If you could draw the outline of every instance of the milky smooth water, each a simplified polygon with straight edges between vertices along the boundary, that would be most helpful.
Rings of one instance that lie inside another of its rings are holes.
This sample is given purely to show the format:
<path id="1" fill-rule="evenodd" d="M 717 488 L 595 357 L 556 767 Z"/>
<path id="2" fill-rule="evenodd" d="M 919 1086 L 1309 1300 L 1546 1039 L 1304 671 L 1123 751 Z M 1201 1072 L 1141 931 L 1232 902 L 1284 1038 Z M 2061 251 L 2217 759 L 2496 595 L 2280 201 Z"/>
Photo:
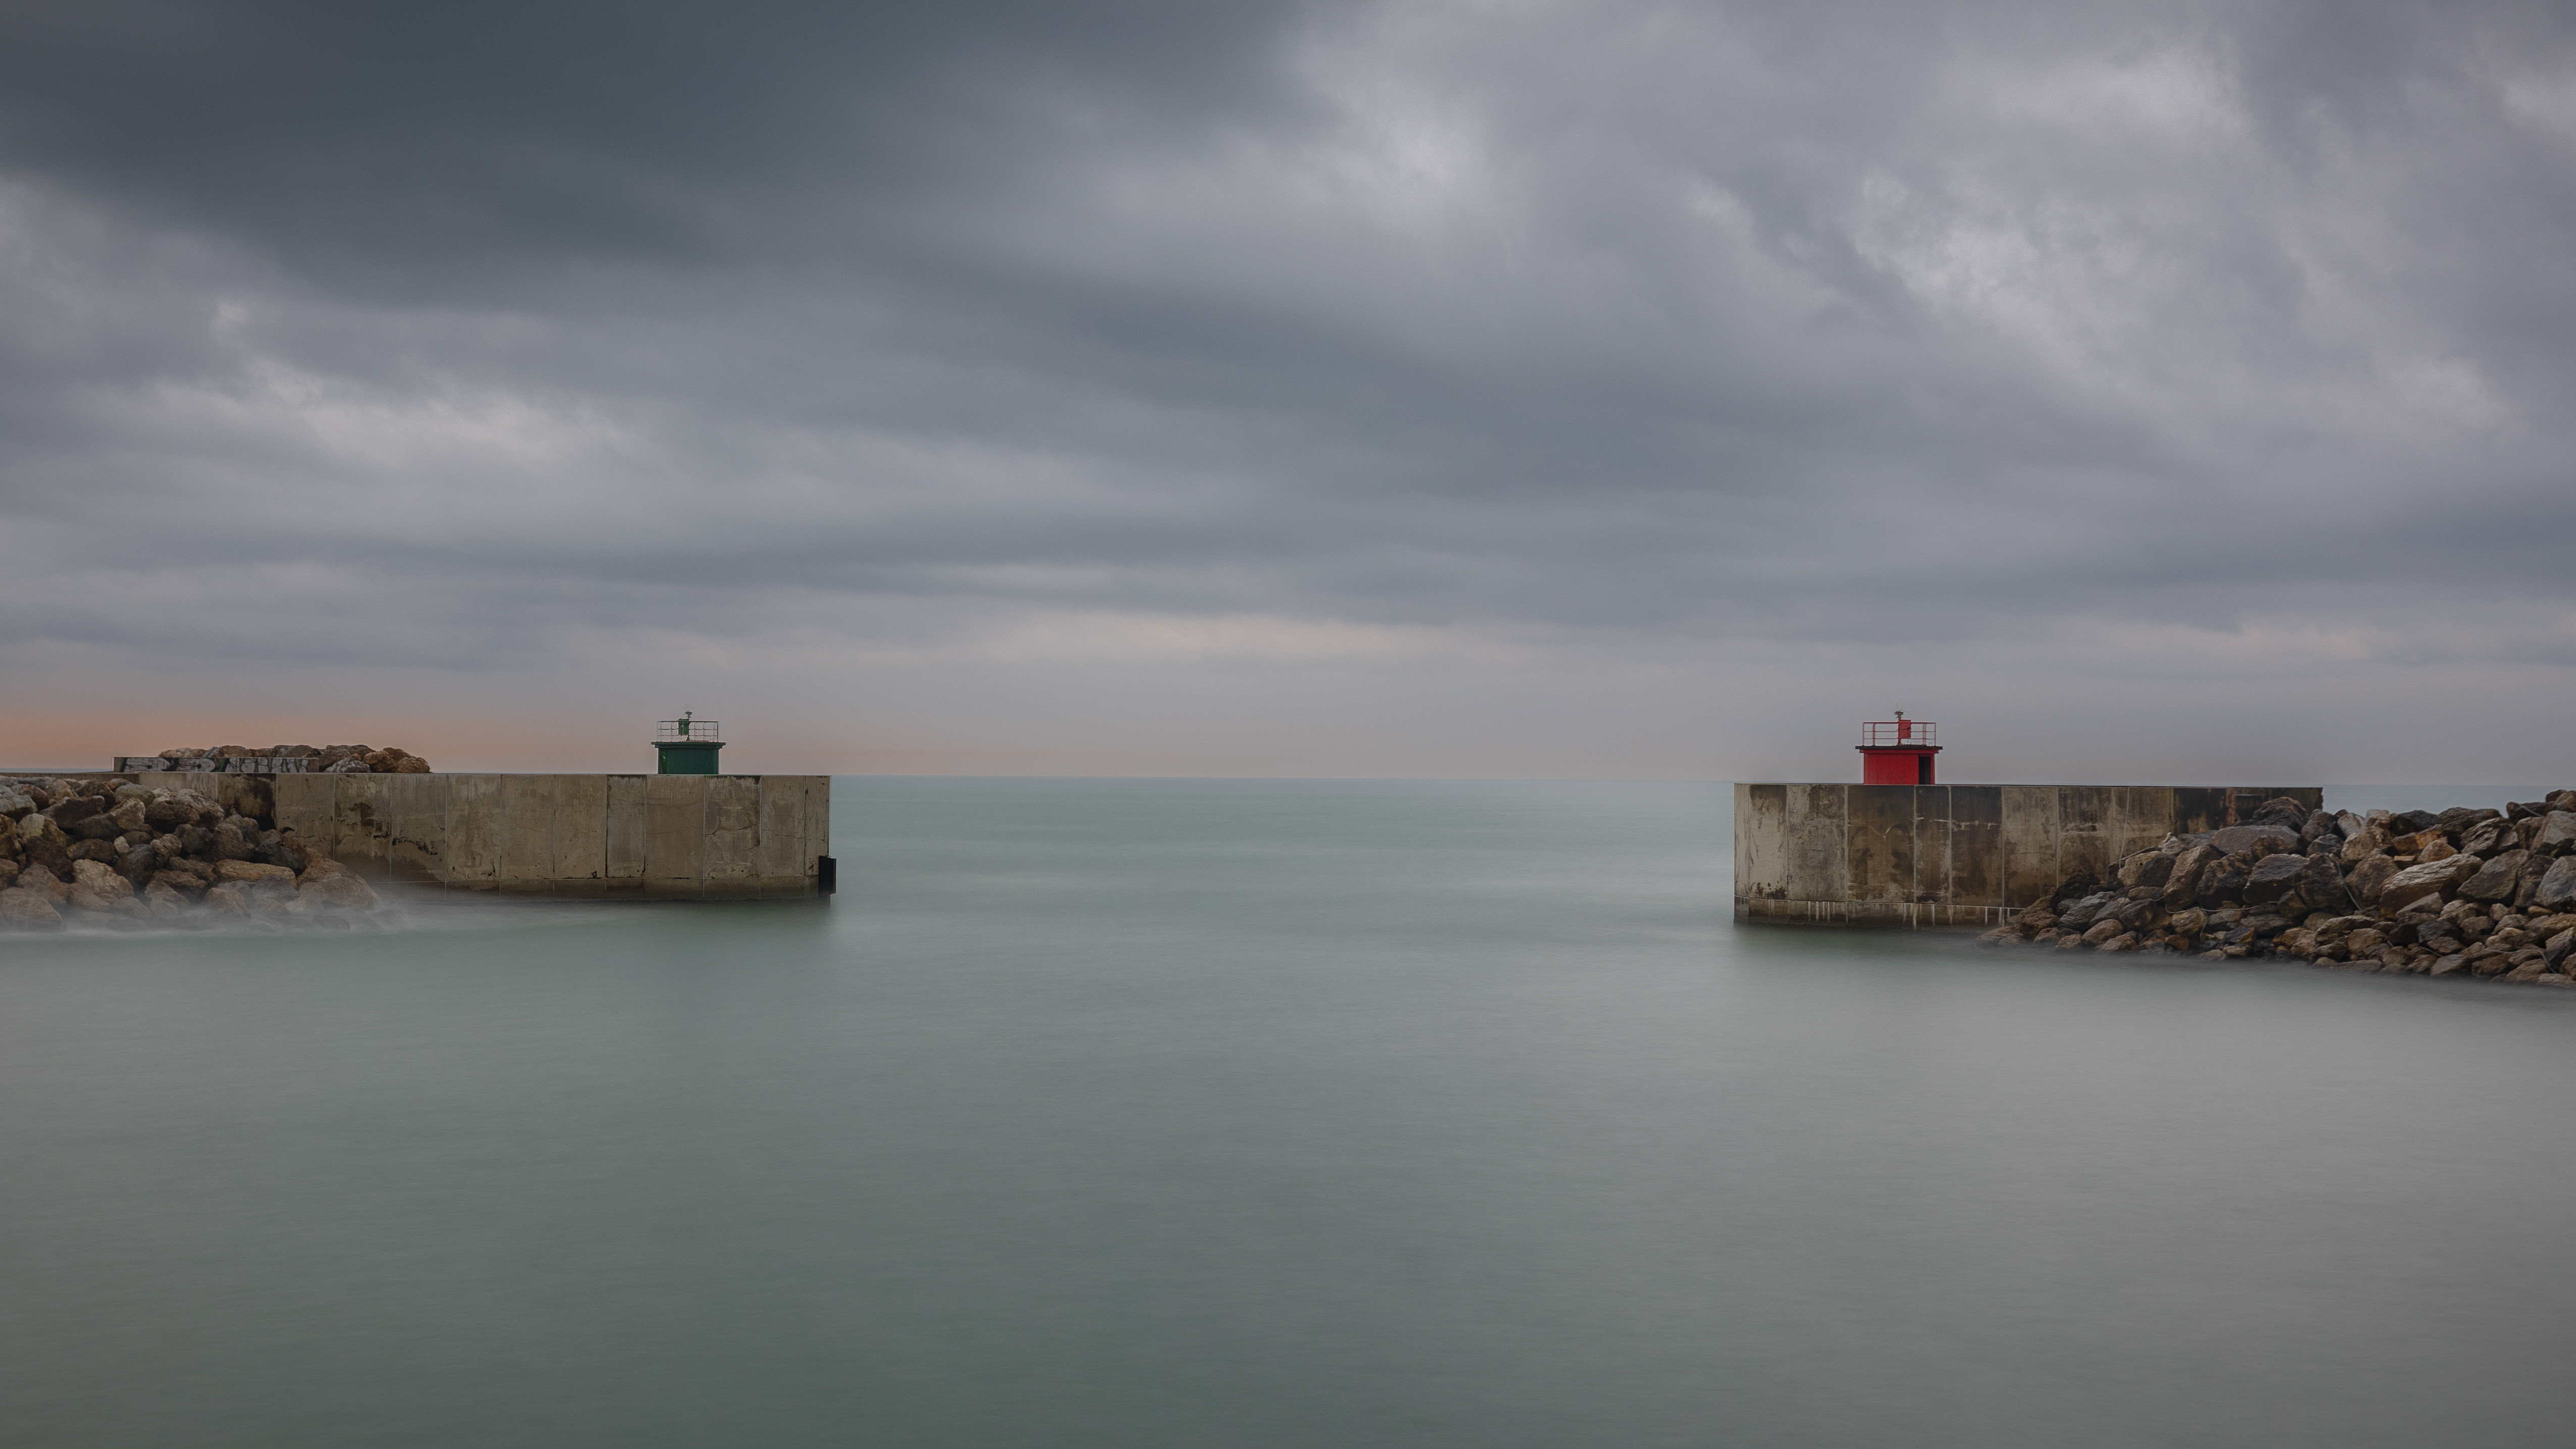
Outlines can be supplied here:
<path id="1" fill-rule="evenodd" d="M 1981 952 L 1955 937 L 1732 926 L 1725 785 L 836 781 L 841 895 L 833 905 L 425 907 L 395 936 L 0 938 L 0 1442 L 35 1445 L 697 1446 L 702 1445 L 2558 1445 L 2576 1437 L 2567 1379 L 2576 1322 L 2576 993 L 2230 964 Z"/>

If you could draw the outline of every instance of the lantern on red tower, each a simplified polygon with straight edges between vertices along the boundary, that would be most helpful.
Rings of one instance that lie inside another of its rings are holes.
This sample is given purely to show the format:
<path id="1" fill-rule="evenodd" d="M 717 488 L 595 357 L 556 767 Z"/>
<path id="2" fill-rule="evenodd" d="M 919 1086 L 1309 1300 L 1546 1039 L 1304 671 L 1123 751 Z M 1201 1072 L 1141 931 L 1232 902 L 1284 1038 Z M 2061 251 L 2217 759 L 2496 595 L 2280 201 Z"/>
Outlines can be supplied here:
<path id="1" fill-rule="evenodd" d="M 1863 784 L 1930 785 L 1935 783 L 1934 757 L 1939 751 L 1936 727 L 1930 722 L 1910 720 L 1900 709 L 1891 721 L 1865 722 L 1863 742 L 1857 747 L 1863 756 Z"/>

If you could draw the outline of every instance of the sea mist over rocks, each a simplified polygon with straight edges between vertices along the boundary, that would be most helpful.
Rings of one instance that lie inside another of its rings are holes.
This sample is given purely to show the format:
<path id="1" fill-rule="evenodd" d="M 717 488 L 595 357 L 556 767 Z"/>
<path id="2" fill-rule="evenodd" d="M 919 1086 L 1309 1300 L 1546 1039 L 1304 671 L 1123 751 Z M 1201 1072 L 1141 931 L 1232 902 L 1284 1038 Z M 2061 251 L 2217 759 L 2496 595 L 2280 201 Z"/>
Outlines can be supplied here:
<path id="1" fill-rule="evenodd" d="M 2576 664 L 2576 617 L 2554 543 L 2574 526 L 2576 20 L 2535 4 L 1448 4 L 956 4 L 933 18 L 791 4 L 316 14 L 284 3 L 14 5 L 0 27 L 0 656 L 26 766 L 97 757 L 103 720 L 145 739 L 272 736 L 322 708 L 367 712 L 341 739 L 436 716 L 455 734 L 414 744 L 455 768 L 614 768 L 636 721 L 713 705 L 781 769 L 1006 773 L 1558 774 L 1830 779 L 1848 759 L 1819 732 L 1905 704 L 1953 726 L 1961 778 L 2444 780 L 2542 776 Z"/>

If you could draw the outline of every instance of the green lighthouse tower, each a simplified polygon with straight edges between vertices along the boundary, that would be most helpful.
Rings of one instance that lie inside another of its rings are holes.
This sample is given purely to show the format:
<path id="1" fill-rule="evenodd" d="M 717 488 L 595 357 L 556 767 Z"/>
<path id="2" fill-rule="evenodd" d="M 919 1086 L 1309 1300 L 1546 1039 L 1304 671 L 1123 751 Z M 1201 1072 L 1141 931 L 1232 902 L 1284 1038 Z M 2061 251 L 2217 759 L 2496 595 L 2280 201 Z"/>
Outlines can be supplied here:
<path id="1" fill-rule="evenodd" d="M 657 722 L 655 744 L 659 757 L 659 773 L 667 775 L 718 775 L 718 755 L 723 746 L 720 725 L 715 720 L 695 721 L 692 712 L 686 712 L 678 719 Z"/>

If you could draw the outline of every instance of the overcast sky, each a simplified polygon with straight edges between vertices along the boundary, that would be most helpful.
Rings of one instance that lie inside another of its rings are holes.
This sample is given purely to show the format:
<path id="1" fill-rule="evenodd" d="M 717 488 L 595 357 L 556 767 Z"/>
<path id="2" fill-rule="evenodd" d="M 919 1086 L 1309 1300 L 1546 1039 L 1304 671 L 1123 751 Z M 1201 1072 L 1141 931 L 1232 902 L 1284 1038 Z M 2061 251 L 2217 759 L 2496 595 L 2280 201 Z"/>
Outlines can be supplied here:
<path id="1" fill-rule="evenodd" d="M 2566 5 L 2014 3 L 1170 3 L 269 5 L 18 0 L 0 27 L 0 764 L 81 764 L 185 743 L 396 743 L 452 768 L 640 768 L 650 720 L 687 708 L 725 720 L 741 768 L 1029 773 L 1496 774 L 1847 778 L 1857 723 L 1900 706 L 1942 724 L 1952 779 L 2576 781 L 2576 23 Z"/>

